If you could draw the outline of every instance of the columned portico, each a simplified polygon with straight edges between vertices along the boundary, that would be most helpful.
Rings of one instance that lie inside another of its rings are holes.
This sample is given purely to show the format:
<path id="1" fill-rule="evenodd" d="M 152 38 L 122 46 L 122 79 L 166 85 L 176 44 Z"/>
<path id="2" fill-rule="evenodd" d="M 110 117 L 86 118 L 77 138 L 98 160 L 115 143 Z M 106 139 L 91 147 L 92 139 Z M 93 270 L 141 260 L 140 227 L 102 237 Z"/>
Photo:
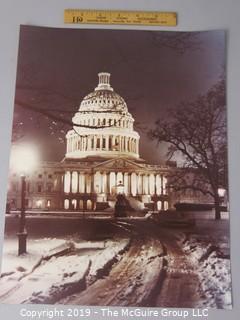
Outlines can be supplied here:
<path id="1" fill-rule="evenodd" d="M 65 172 L 62 178 L 63 187 L 64 193 L 101 193 L 114 193 L 113 188 L 117 186 L 120 182 L 124 185 L 124 189 L 126 194 L 130 194 L 134 196 L 139 195 L 167 195 L 167 190 L 166 186 L 167 184 L 167 177 L 163 175 L 159 174 L 150 173 L 146 174 L 141 172 L 134 172 L 100 171 L 96 171 L 92 174 L 84 172 L 79 172 L 75 170 L 69 170 Z M 93 184 L 93 190 L 92 187 L 92 182 Z"/>

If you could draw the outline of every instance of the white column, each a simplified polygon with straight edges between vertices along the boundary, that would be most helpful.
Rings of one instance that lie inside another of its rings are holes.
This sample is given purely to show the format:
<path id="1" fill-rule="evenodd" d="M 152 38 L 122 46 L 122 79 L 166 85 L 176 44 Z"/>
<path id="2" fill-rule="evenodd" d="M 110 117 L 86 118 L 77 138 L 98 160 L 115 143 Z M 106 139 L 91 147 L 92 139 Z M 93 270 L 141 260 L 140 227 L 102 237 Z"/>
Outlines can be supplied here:
<path id="1" fill-rule="evenodd" d="M 164 196 L 167 192 L 165 191 L 167 191 L 166 188 L 167 183 L 167 179 L 164 175 L 163 177 L 163 192 Z"/>
<path id="2" fill-rule="evenodd" d="M 107 175 L 105 171 L 102 175 L 102 191 L 103 193 L 107 193 Z"/>
<path id="3" fill-rule="evenodd" d="M 161 178 L 159 174 L 157 174 L 156 177 L 156 193 L 157 195 L 161 195 Z"/>
<path id="4" fill-rule="evenodd" d="M 102 184 L 101 177 L 101 173 L 98 171 L 97 171 L 94 176 L 94 192 L 99 193 L 101 193 L 101 188 Z"/>
<path id="5" fill-rule="evenodd" d="M 163 188 L 163 175 L 161 175 L 161 194 L 163 194 L 164 193 Z"/>
<path id="6" fill-rule="evenodd" d="M 91 176 L 88 174 L 86 174 L 84 178 L 85 182 L 85 191 L 86 193 L 90 193 L 92 192 L 91 189 Z"/>
<path id="7" fill-rule="evenodd" d="M 80 193 L 84 193 L 84 188 L 83 179 L 83 175 L 81 172 L 79 175 L 78 186 L 78 188 Z"/>
<path id="8" fill-rule="evenodd" d="M 143 182 L 144 190 L 144 194 L 147 195 L 149 194 L 148 180 L 148 176 L 146 173 L 143 177 Z"/>
<path id="9" fill-rule="evenodd" d="M 65 193 L 69 193 L 70 191 L 70 173 L 68 170 L 65 174 L 64 179 L 64 191 Z"/>
<path id="10" fill-rule="evenodd" d="M 88 136 L 87 141 L 88 139 L 87 144 L 87 149 L 90 150 L 91 148 L 91 136 Z"/>
<path id="11" fill-rule="evenodd" d="M 78 185 L 78 173 L 75 171 L 73 171 L 72 174 L 72 182 L 71 180 L 72 186 L 72 193 L 77 193 Z"/>
<path id="12" fill-rule="evenodd" d="M 124 173 L 123 181 L 124 180 L 123 182 L 124 186 L 124 192 L 127 196 L 129 193 L 129 191 L 128 186 L 129 188 L 128 181 L 128 173 Z"/>
<path id="13" fill-rule="evenodd" d="M 112 139 L 112 145 L 114 148 L 115 150 L 115 136 L 113 134 Z"/>
<path id="14" fill-rule="evenodd" d="M 137 190 L 136 175 L 136 174 L 134 171 L 131 175 L 131 194 L 134 196 L 136 196 Z"/>
<path id="15" fill-rule="evenodd" d="M 154 175 L 152 172 L 149 177 L 149 191 L 150 195 L 154 195 L 155 191 L 154 188 L 155 190 L 155 182 Z"/>
<path id="16" fill-rule="evenodd" d="M 137 193 L 140 194 L 142 194 L 142 175 L 139 173 L 137 176 L 137 181 L 138 189 Z"/>

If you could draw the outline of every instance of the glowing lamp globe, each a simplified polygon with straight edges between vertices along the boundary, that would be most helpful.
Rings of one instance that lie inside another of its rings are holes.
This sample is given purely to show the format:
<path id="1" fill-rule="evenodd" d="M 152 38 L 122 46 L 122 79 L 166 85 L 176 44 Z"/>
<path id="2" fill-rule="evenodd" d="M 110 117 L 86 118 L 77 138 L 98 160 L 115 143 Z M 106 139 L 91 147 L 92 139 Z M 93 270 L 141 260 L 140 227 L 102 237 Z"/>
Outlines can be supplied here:
<path id="1" fill-rule="evenodd" d="M 38 153 L 35 146 L 33 145 L 26 144 L 22 144 L 20 145 L 16 145 L 12 147 L 10 159 L 10 169 L 15 172 L 19 173 L 21 175 L 25 175 L 33 171 L 37 164 L 39 159 L 38 158 Z"/>
<path id="2" fill-rule="evenodd" d="M 219 197 L 224 197 L 225 193 L 226 190 L 224 188 L 220 188 L 219 187 L 218 192 Z"/>

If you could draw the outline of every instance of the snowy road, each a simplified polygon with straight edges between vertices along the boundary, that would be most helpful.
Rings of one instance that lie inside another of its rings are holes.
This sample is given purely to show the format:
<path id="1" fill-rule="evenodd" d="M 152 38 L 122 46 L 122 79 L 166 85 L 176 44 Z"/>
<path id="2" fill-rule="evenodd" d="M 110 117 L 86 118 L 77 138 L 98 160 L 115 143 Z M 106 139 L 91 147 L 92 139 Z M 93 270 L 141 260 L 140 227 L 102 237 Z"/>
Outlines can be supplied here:
<path id="1" fill-rule="evenodd" d="M 163 261 L 162 256 L 163 253 L 161 244 L 158 240 L 150 238 L 143 237 L 141 238 L 133 238 L 130 249 L 126 252 L 120 262 L 114 266 L 108 276 L 102 279 L 100 279 L 81 293 L 73 295 L 62 301 L 59 303 L 82 305 L 97 305 L 140 306 L 148 304 L 151 294 L 154 290 L 159 279 L 162 268 Z"/>
<path id="2" fill-rule="evenodd" d="M 199 279 L 186 255 L 181 249 L 179 243 L 182 234 L 176 231 L 173 233 L 165 229 L 159 229 L 159 227 L 151 223 L 146 224 L 133 222 L 119 222 L 118 227 L 123 228 L 133 234 L 133 238 L 130 249 L 125 254 L 120 262 L 114 266 L 108 276 L 103 279 L 100 279 L 81 293 L 70 296 L 59 302 L 65 304 L 88 305 L 143 306 L 182 307 L 194 307 L 198 303 L 200 298 L 197 293 L 199 285 Z"/>
<path id="3" fill-rule="evenodd" d="M 162 286 L 159 291 L 155 301 L 155 306 L 162 307 L 194 308 L 197 307 L 200 301 L 199 288 L 200 286 L 199 277 L 195 269 L 188 256 L 183 251 L 180 246 L 179 241 L 178 234 L 171 234 L 171 238 L 168 231 L 167 233 L 166 230 L 162 230 L 161 235 L 162 241 L 164 245 L 166 252 L 166 262 L 164 280 Z"/>
<path id="4" fill-rule="evenodd" d="M 206 307 L 231 308 L 231 285 L 228 236 L 228 222 L 221 221 L 217 224 L 213 221 L 207 221 L 199 226 L 182 228 L 167 227 L 147 219 L 118 219 L 118 220 L 95 222 L 81 221 L 79 233 L 66 238 L 74 243 L 74 249 L 69 254 L 39 265 L 34 272 L 18 281 L 14 275 L 0 279 L 0 284 L 7 286 L 0 299 L 3 303 L 48 303 L 78 305 L 175 307 L 191 308 Z M 13 282 L 13 291 L 7 288 Z"/>

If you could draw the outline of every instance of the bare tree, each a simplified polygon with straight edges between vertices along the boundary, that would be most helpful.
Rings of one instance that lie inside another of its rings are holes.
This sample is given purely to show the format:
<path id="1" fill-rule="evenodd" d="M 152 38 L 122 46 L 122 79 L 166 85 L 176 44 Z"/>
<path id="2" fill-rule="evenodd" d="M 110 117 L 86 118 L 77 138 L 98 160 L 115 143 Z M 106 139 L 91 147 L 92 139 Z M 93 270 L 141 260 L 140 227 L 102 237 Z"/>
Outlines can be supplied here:
<path id="1" fill-rule="evenodd" d="M 198 97 L 195 101 L 182 103 L 176 108 L 164 119 L 158 120 L 154 129 L 150 130 L 149 135 L 152 139 L 156 139 L 159 143 L 165 142 L 169 143 L 168 154 L 169 160 L 178 153 L 182 156 L 183 164 L 172 179 L 173 187 L 176 190 L 190 189 L 211 195 L 213 199 L 215 207 L 215 218 L 220 220 L 220 204 L 219 189 L 223 188 L 227 189 L 227 144 L 226 120 L 225 97 L 225 84 L 224 80 L 219 80 L 219 82 L 214 86 L 204 95 Z"/>

